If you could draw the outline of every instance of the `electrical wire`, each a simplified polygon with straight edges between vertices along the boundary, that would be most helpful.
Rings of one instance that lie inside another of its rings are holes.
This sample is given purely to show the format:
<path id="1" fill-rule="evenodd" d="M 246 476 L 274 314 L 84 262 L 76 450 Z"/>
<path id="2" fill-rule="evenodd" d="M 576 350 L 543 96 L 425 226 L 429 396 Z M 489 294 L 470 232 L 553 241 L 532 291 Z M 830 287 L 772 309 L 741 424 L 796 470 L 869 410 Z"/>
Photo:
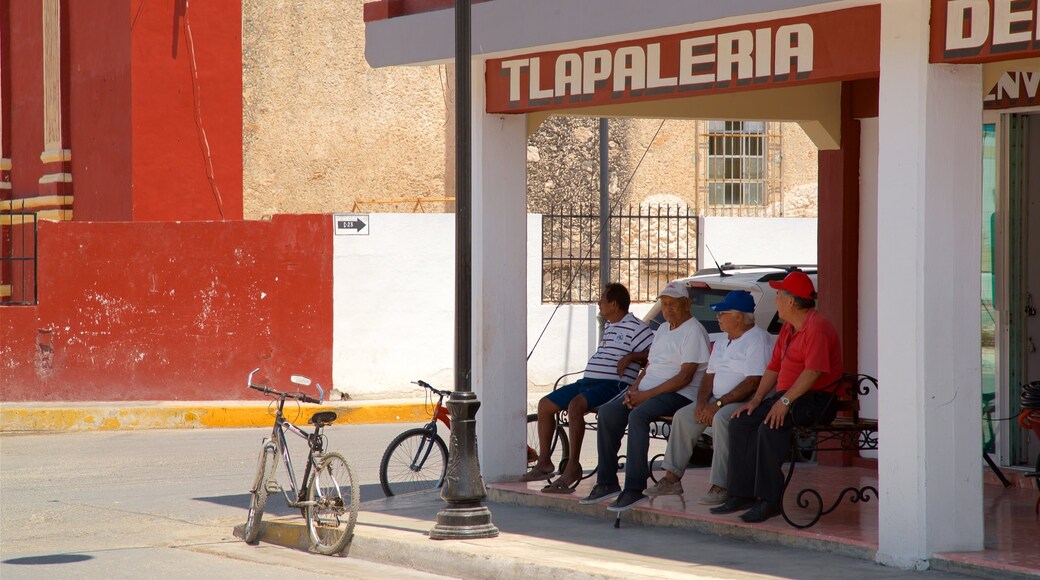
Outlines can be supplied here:
<path id="1" fill-rule="evenodd" d="M 200 145 L 205 162 L 207 179 L 216 202 L 221 221 L 225 219 L 222 199 L 215 177 L 211 151 L 206 132 L 202 121 L 200 89 L 197 64 L 192 33 L 189 20 L 190 8 L 190 0 L 184 0 L 184 18 L 185 38 L 189 61 L 192 85 L 193 99 L 193 113 Z"/>
<path id="2" fill-rule="evenodd" d="M 608 211 L 608 217 L 613 214 L 618 205 L 625 196 L 627 191 L 645 158 L 667 120 L 663 119 L 649 142 L 632 172 L 621 191 L 619 196 L 615 199 Z M 582 264 L 591 257 L 592 251 L 598 244 L 600 230 L 598 226 L 594 229 L 593 241 L 585 255 L 581 257 L 565 290 L 570 290 L 576 278 L 581 271 Z M 567 292 L 560 292 L 560 297 L 555 307 L 527 356 L 527 360 L 529 361 L 555 315 L 562 305 Z"/>

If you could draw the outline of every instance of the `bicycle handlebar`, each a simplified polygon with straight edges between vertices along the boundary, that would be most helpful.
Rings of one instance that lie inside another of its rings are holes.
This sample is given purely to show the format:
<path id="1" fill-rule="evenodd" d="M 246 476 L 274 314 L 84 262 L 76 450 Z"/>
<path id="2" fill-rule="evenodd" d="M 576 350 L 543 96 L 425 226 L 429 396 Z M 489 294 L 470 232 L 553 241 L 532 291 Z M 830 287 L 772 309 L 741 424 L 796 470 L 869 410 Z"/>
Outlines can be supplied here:
<path id="1" fill-rule="evenodd" d="M 259 391 L 266 395 L 275 395 L 283 398 L 292 399 L 307 403 L 321 404 L 323 400 L 314 398 L 301 393 L 291 393 L 279 391 L 266 386 L 260 386 L 252 384 L 252 377 L 260 370 L 256 367 L 249 375 L 247 382 L 247 387 Z M 319 385 L 317 387 L 323 396 L 323 391 Z"/>
<path id="2" fill-rule="evenodd" d="M 440 390 L 430 385 L 424 381 L 420 379 L 421 380 L 413 381 L 413 384 L 416 384 L 440 396 L 445 397 L 450 395 L 450 391 L 444 390 Z"/>

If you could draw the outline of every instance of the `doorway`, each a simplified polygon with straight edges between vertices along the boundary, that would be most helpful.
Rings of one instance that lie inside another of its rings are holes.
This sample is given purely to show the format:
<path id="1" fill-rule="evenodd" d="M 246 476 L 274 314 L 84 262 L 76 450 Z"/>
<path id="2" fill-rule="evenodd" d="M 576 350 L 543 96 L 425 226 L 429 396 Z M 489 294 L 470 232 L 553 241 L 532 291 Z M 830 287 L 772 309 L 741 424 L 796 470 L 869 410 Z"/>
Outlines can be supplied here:
<path id="1" fill-rule="evenodd" d="M 1040 442 L 1034 432 L 1023 430 L 1014 419 L 1022 410 L 1020 397 L 1022 385 L 1040 378 L 1040 237 L 1040 113 L 1033 111 L 1002 114 L 992 134 L 985 124 L 984 139 L 991 134 L 998 145 L 996 157 L 995 212 L 991 226 L 994 255 L 994 293 L 996 363 L 992 412 L 997 423 L 994 447 L 1004 465 L 1032 465 L 1040 449 Z M 984 194 L 983 220 L 988 220 Z M 985 378 L 985 333 L 983 344 Z M 984 384 L 983 397 L 985 406 L 987 398 Z M 984 159 L 984 180 L 988 177 Z M 984 288 L 983 307 L 986 305 Z"/>

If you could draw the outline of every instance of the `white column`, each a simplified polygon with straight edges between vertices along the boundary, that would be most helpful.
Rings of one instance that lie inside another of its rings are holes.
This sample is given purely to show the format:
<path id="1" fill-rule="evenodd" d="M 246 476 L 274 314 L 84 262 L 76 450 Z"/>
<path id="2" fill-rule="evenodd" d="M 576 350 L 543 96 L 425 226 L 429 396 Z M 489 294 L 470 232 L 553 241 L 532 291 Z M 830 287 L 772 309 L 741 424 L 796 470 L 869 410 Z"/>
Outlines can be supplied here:
<path id="1" fill-rule="evenodd" d="M 878 340 L 880 448 L 879 457 L 879 562 L 907 568 L 926 568 L 932 553 L 953 550 L 983 549 L 980 326 L 981 146 L 982 104 L 981 67 L 977 65 L 928 65 L 929 0 L 883 1 L 882 6 L 880 77 L 878 203 Z"/>
<path id="2" fill-rule="evenodd" d="M 526 430 L 527 398 L 526 349 L 527 341 L 526 214 L 526 115 L 489 115 L 485 113 L 484 62 L 477 61 L 472 72 L 473 170 L 472 208 L 473 230 L 473 387 L 482 404 L 476 418 L 480 468 L 486 482 L 501 482 L 519 477 L 526 469 Z"/>

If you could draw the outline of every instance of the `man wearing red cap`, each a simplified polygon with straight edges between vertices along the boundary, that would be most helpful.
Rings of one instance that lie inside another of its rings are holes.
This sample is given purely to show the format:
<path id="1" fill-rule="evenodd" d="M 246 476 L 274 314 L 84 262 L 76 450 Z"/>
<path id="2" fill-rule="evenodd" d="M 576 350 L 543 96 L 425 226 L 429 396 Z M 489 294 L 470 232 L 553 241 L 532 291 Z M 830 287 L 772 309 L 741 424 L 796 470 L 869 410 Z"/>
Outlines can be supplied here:
<path id="1" fill-rule="evenodd" d="M 770 285 L 777 290 L 776 303 L 779 316 L 785 321 L 755 395 L 734 413 L 730 426 L 730 464 L 728 476 L 728 500 L 710 511 L 716 515 L 748 510 L 740 516 L 744 522 L 755 523 L 779 515 L 783 481 L 782 465 L 788 453 L 792 428 L 797 425 L 830 422 L 836 413 L 836 406 L 828 406 L 828 390 L 841 377 L 842 369 L 839 338 L 832 324 L 815 309 L 816 293 L 811 279 L 804 272 L 796 271 L 789 274 L 781 281 L 771 281 Z M 777 389 L 767 397 L 774 385 Z"/>

